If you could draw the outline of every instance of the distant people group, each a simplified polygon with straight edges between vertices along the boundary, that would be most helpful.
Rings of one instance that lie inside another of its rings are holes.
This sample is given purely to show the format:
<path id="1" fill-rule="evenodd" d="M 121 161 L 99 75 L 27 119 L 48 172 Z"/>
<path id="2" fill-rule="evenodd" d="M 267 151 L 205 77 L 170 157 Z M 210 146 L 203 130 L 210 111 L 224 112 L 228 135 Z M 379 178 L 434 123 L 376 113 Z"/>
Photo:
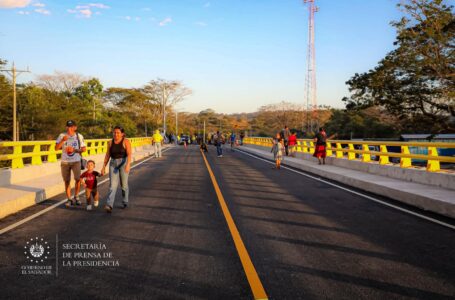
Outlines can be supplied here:
<path id="1" fill-rule="evenodd" d="M 288 126 L 284 126 L 284 128 L 273 137 L 272 143 L 272 147 L 271 151 L 273 154 L 275 162 L 275 169 L 280 169 L 281 165 L 284 155 L 289 156 L 295 157 L 297 142 L 297 132 L 289 130 Z M 326 152 L 326 146 L 327 140 L 333 138 L 335 134 L 329 137 L 328 138 L 324 128 L 320 126 L 318 133 L 314 136 L 315 147 L 314 151 L 313 156 L 317 158 L 319 165 L 325 164 Z"/>

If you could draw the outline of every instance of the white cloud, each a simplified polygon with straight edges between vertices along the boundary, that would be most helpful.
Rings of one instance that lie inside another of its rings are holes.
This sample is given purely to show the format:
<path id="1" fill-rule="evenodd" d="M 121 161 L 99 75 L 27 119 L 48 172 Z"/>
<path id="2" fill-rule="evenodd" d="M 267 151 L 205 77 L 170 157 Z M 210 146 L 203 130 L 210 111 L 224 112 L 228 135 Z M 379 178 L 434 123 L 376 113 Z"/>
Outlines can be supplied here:
<path id="1" fill-rule="evenodd" d="M 19 8 L 28 6 L 30 4 L 31 0 L 0 0 L 0 8 Z"/>
<path id="2" fill-rule="evenodd" d="M 209 8 L 211 4 L 212 3 L 208 2 L 204 4 L 204 7 L 208 8 L 208 6 Z"/>
<path id="3" fill-rule="evenodd" d="M 160 28 L 161 27 L 166 25 L 171 22 L 172 22 L 172 18 L 168 17 L 166 18 L 159 23 Z"/>
<path id="4" fill-rule="evenodd" d="M 207 26 L 207 23 L 199 21 L 199 22 L 194 23 L 199 26 L 203 27 Z"/>
<path id="5" fill-rule="evenodd" d="M 18 14 L 23 15 L 28 15 L 31 13 L 28 11 L 19 11 Z"/>
<path id="6" fill-rule="evenodd" d="M 50 11 L 42 8 L 38 8 L 38 9 L 33 10 L 37 13 L 45 15 L 50 15 L 51 13 Z"/>
<path id="7" fill-rule="evenodd" d="M 68 9 L 67 12 L 71 14 L 75 14 L 78 16 L 76 17 L 85 18 L 91 18 L 93 14 L 94 15 L 101 15 L 101 12 L 95 10 L 100 9 L 109 9 L 110 7 L 104 4 L 100 3 L 88 3 L 90 4 L 78 5 L 73 9 Z"/>
<path id="8" fill-rule="evenodd" d="M 43 7 L 47 6 L 43 3 L 37 2 L 38 3 L 33 3 L 32 6 L 39 7 Z"/>
<path id="9" fill-rule="evenodd" d="M 129 21 L 132 19 L 131 16 L 126 16 L 125 19 Z"/>
<path id="10" fill-rule="evenodd" d="M 141 9 L 144 11 L 151 11 L 151 8 L 147 7 Z"/>
<path id="11" fill-rule="evenodd" d="M 101 9 L 109 9 L 110 7 L 104 4 L 100 3 L 89 3 L 91 4 L 87 4 L 91 7 L 95 7 Z"/>
<path id="12" fill-rule="evenodd" d="M 142 19 L 139 17 L 135 17 L 135 21 L 140 21 Z"/>
<path id="13" fill-rule="evenodd" d="M 93 12 L 89 9 L 82 9 L 78 11 L 80 12 L 78 13 L 80 13 L 82 17 L 89 18 L 92 16 Z"/>

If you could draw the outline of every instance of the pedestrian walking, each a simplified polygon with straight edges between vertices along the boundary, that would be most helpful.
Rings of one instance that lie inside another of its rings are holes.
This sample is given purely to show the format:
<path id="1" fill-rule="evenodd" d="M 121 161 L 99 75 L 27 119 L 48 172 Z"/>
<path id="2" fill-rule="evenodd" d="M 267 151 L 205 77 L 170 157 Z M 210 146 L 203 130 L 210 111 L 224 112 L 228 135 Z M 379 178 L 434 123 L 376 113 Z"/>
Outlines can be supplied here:
<path id="1" fill-rule="evenodd" d="M 276 169 L 280 169 L 282 159 L 283 159 L 284 146 L 284 142 L 282 138 L 280 133 L 277 133 L 275 138 L 273 140 L 273 145 L 271 151 L 273 153 L 275 162 L 276 163 L 275 168 Z"/>
<path id="2" fill-rule="evenodd" d="M 162 146 L 163 138 L 159 131 L 160 130 L 156 130 L 152 137 L 152 142 L 154 146 L 155 156 L 155 158 L 161 158 L 162 156 Z"/>
<path id="3" fill-rule="evenodd" d="M 86 201 L 86 210 L 92 210 L 91 201 L 93 197 L 94 208 L 98 207 L 99 203 L 99 194 L 97 188 L 97 177 L 101 176 L 101 174 L 94 170 L 95 166 L 95 162 L 92 160 L 87 161 L 87 170 L 81 176 L 81 184 L 85 187 Z"/>
<path id="4" fill-rule="evenodd" d="M 112 211 L 119 182 L 122 190 L 122 208 L 127 208 L 129 204 L 129 195 L 128 178 L 130 170 L 132 152 L 131 148 L 131 144 L 129 140 L 125 138 L 124 130 L 121 126 L 116 126 L 113 131 L 113 139 L 108 142 L 108 149 L 104 160 L 104 164 L 101 173 L 102 177 L 105 173 L 105 168 L 109 162 L 109 171 L 110 185 L 108 198 L 106 206 L 103 208 L 110 214 Z"/>
<path id="5" fill-rule="evenodd" d="M 240 134 L 240 145 L 243 145 L 243 142 L 245 135 L 244 131 L 241 131 Z"/>
<path id="6" fill-rule="evenodd" d="M 296 132 L 291 132 L 291 135 L 289 137 L 288 142 L 289 156 L 295 156 L 295 149 L 297 142 Z"/>
<path id="7" fill-rule="evenodd" d="M 284 144 L 286 156 L 290 155 L 289 154 L 288 145 L 289 138 L 291 134 L 289 129 L 287 125 L 285 125 L 283 130 L 282 131 L 282 136 Z"/>
<path id="8" fill-rule="evenodd" d="M 315 149 L 313 156 L 317 158 L 319 163 L 319 165 L 324 164 L 325 164 L 326 152 L 326 145 L 327 135 L 323 127 L 321 127 L 316 135 L 314 139 L 315 144 L 316 142 Z"/>
<path id="9" fill-rule="evenodd" d="M 233 131 L 230 136 L 230 141 L 231 151 L 234 151 L 236 139 L 236 135 L 234 131 Z"/>
<path id="10" fill-rule="evenodd" d="M 81 205 L 79 198 L 80 186 L 81 164 L 82 158 L 81 154 L 86 151 L 86 145 L 83 136 L 77 132 L 77 124 L 72 120 L 68 120 L 66 123 L 66 132 L 60 134 L 56 140 L 56 145 L 55 149 L 58 150 L 62 149 L 61 164 L 61 174 L 64 182 L 67 199 L 66 206 L 70 207 L 73 205 Z M 74 196 L 75 197 L 71 198 L 71 188 L 70 184 L 72 171 L 75 183 Z"/>
<path id="11" fill-rule="evenodd" d="M 222 148 L 223 138 L 222 133 L 221 135 L 219 131 L 217 131 L 215 135 L 214 133 L 213 139 L 213 143 L 214 142 L 217 149 L 217 153 L 218 157 L 223 157 L 222 152 Z"/>

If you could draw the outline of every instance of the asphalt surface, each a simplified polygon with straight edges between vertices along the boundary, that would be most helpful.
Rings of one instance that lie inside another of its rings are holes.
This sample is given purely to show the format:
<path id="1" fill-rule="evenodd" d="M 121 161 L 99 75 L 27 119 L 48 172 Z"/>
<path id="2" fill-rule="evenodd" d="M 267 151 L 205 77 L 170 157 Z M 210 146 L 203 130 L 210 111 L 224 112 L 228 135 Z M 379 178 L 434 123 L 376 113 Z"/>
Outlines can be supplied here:
<path id="1" fill-rule="evenodd" d="M 166 152 L 162 159 L 152 159 L 133 169 L 130 178 L 130 207 L 125 210 L 115 206 L 111 216 L 100 209 L 88 212 L 81 208 L 68 209 L 61 206 L 0 236 L 0 299 L 252 299 L 252 293 L 201 154 L 197 147 L 178 147 Z M 269 299 L 455 299 L 455 231 L 389 208 L 331 186 L 285 170 L 273 170 L 269 164 L 238 152 L 224 151 L 224 157 L 218 158 L 214 147 L 209 147 L 208 159 L 231 213 Z M 40 245 L 51 245 L 44 261 L 36 263 L 27 258 L 25 246 L 37 237 Z M 1 229 L 62 199 L 58 197 L 0 221 Z M 51 266 L 51 275 L 20 274 L 29 271 L 30 266 Z M 84 247 L 106 247 L 102 250 L 68 250 L 67 247 Z M 108 184 L 100 186 L 101 206 L 105 201 Z M 117 264 L 111 266 L 89 265 L 99 261 Z M 73 257 L 75 255 L 107 256 L 102 258 Z M 121 193 L 117 193 L 116 206 L 121 204 Z"/>

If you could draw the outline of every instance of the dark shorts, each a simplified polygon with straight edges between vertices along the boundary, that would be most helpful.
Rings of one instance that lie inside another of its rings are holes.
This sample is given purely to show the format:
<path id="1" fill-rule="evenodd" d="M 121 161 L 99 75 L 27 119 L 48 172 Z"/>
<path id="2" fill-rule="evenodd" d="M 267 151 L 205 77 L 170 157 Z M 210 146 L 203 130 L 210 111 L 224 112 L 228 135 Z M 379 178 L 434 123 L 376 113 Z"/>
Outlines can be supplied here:
<path id="1" fill-rule="evenodd" d="M 69 182 L 71 179 L 71 171 L 73 172 L 74 180 L 78 181 L 80 180 L 81 170 L 81 165 L 80 161 L 76 162 L 62 162 L 61 165 L 61 173 L 62 177 L 65 182 Z"/>

